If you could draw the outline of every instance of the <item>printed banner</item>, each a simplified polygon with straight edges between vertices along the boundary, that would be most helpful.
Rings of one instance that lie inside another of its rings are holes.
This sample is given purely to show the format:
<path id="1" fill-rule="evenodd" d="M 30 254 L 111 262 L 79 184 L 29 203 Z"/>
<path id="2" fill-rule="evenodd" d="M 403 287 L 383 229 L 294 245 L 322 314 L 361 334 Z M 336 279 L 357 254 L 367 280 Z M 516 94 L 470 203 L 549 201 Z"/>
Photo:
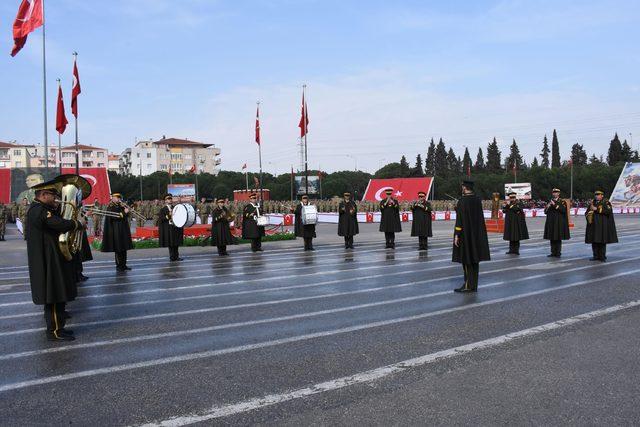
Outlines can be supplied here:
<path id="1" fill-rule="evenodd" d="M 383 179 L 371 179 L 368 185 L 362 200 L 367 201 L 378 202 L 385 198 L 385 190 L 389 188 L 393 190 L 392 196 L 400 201 L 412 201 L 418 199 L 417 193 L 424 190 L 428 199 L 433 179 L 432 177 L 422 177 L 420 178 L 405 178 Z"/>
<path id="2" fill-rule="evenodd" d="M 308 194 L 312 195 L 319 194 L 320 185 L 320 177 L 313 175 L 315 176 L 309 176 Z M 295 176 L 295 190 L 297 195 L 302 195 L 307 193 L 306 181 L 305 176 Z"/>
<path id="3" fill-rule="evenodd" d="M 167 193 L 175 197 L 195 197 L 195 184 L 167 184 Z"/>
<path id="4" fill-rule="evenodd" d="M 507 194 L 512 192 L 516 192 L 516 199 L 521 200 L 530 200 L 532 192 L 532 187 L 531 183 L 506 183 L 504 187 L 505 187 L 505 194 L 504 196 L 506 200 L 508 198 Z"/>
<path id="5" fill-rule="evenodd" d="M 629 163 L 631 162 L 625 164 L 620 176 L 610 198 L 610 201 L 614 207 L 636 208 L 640 208 L 640 163 Z"/>

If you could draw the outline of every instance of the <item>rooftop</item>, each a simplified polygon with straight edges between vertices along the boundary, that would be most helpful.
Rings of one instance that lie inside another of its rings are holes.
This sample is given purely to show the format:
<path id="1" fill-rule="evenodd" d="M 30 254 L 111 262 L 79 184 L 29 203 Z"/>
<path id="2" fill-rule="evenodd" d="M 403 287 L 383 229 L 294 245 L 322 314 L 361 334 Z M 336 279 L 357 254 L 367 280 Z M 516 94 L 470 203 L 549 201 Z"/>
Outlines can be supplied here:
<path id="1" fill-rule="evenodd" d="M 186 139 L 170 138 L 164 138 L 157 141 L 153 141 L 154 146 L 155 145 L 181 146 L 183 147 L 208 148 L 214 144 L 209 144 L 195 141 L 191 141 Z"/>
<path id="2" fill-rule="evenodd" d="M 90 146 L 92 145 L 87 145 L 79 144 L 78 147 L 78 149 L 83 150 L 106 150 L 106 149 L 98 147 Z M 71 145 L 71 146 L 62 147 L 62 150 L 75 150 L 76 146 L 75 145 Z"/>

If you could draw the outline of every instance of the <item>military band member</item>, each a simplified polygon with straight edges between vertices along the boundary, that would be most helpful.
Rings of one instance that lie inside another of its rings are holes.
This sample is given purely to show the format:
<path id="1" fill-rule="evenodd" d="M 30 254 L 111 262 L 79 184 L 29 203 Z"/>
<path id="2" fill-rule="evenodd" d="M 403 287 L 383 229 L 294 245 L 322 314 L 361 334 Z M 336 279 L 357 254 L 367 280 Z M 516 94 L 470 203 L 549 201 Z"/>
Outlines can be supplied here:
<path id="1" fill-rule="evenodd" d="M 345 192 L 343 195 L 343 201 L 340 202 L 338 206 L 339 219 L 338 228 L 338 235 L 344 237 L 345 245 L 345 249 L 353 249 L 353 236 L 359 234 L 359 227 L 357 219 L 357 207 L 354 201 L 351 200 L 351 193 Z"/>
<path id="2" fill-rule="evenodd" d="M 5 241 L 6 225 L 8 214 L 8 210 L 6 206 L 4 204 L 0 204 L 0 241 Z"/>
<path id="3" fill-rule="evenodd" d="M 170 194 L 166 194 L 164 198 L 165 204 L 160 210 L 159 221 L 159 247 L 169 247 L 170 261 L 181 261 L 182 259 L 179 255 L 179 246 L 183 245 L 184 237 L 184 228 L 175 226 L 172 221 L 173 201 L 173 196 Z"/>
<path id="4" fill-rule="evenodd" d="M 568 207 L 565 200 L 560 199 L 560 190 L 555 187 L 552 191 L 552 198 L 545 208 L 546 218 L 544 232 L 544 240 L 550 240 L 551 253 L 547 257 L 561 257 L 562 240 L 566 240 L 570 239 L 570 235 L 568 219 Z"/>
<path id="5" fill-rule="evenodd" d="M 380 202 L 379 208 L 381 213 L 381 222 L 378 230 L 385 233 L 385 248 L 395 248 L 395 233 L 402 231 L 399 213 L 399 204 L 397 200 L 392 197 L 393 189 L 389 188 L 385 190 L 386 198 Z"/>
<path id="6" fill-rule="evenodd" d="M 196 204 L 198 214 L 200 218 L 201 224 L 208 224 L 208 220 L 210 212 L 210 207 L 208 203 L 206 202 L 206 198 L 202 196 L 200 203 Z"/>
<path id="7" fill-rule="evenodd" d="M 66 261 L 59 248 L 59 236 L 63 233 L 77 230 L 82 225 L 74 220 L 66 220 L 61 217 L 55 199 L 60 196 L 59 190 L 55 180 L 33 186 L 35 193 L 35 199 L 28 212 L 27 226 L 25 230 L 27 239 L 27 252 L 32 298 L 33 302 L 38 305 L 44 305 L 44 312 L 47 339 L 51 341 L 70 341 L 74 340 L 73 332 L 65 328 L 66 317 L 64 312 L 66 303 L 74 300 L 77 295 L 77 291 L 73 261 Z"/>
<path id="8" fill-rule="evenodd" d="M 509 241 L 509 251 L 505 254 L 510 254 L 519 255 L 520 241 L 529 239 L 528 229 L 525 218 L 525 213 L 522 204 L 517 200 L 515 191 L 508 194 L 509 200 L 502 206 L 502 210 L 505 219 L 503 236 L 503 240 Z"/>
<path id="9" fill-rule="evenodd" d="M 22 226 L 23 236 L 24 240 L 26 240 L 26 232 L 25 234 L 26 229 L 27 213 L 29 208 L 28 199 L 24 197 L 21 201 L 17 211 L 17 216 Z"/>
<path id="10" fill-rule="evenodd" d="M 462 264 L 464 272 L 464 284 L 453 291 L 462 293 L 477 292 L 479 271 L 479 262 L 491 260 L 481 198 L 473 192 L 474 182 L 466 179 L 462 184 L 462 196 L 456 206 L 456 220 L 454 232 L 454 240 L 452 260 Z"/>
<path id="11" fill-rule="evenodd" d="M 253 192 L 249 197 L 250 203 L 245 206 L 243 210 L 242 237 L 251 241 L 251 248 L 253 252 L 262 252 L 261 243 L 261 239 L 265 234 L 265 230 L 263 226 L 257 226 L 257 218 L 262 215 L 262 208 L 261 204 L 257 203 L 257 195 Z"/>
<path id="12" fill-rule="evenodd" d="M 595 192 L 595 197 L 586 212 L 587 223 L 585 237 L 585 242 L 592 244 L 593 257 L 589 260 L 596 261 L 606 262 L 606 245 L 609 243 L 617 243 L 618 239 L 612 207 L 610 202 L 604 198 L 604 193 L 599 190 Z"/>
<path id="13" fill-rule="evenodd" d="M 304 241 L 304 251 L 314 251 L 312 239 L 316 237 L 315 224 L 303 224 L 302 217 L 303 206 L 309 206 L 310 204 L 308 197 L 306 194 L 301 197 L 301 203 L 298 204 L 294 211 L 295 217 L 295 233 L 296 237 L 302 237 Z"/>
<path id="14" fill-rule="evenodd" d="M 216 205 L 212 212 L 212 217 L 213 221 L 211 229 L 211 243 L 213 246 L 217 246 L 219 256 L 227 256 L 227 245 L 233 244 L 233 237 L 230 230 L 230 223 L 234 220 L 234 216 L 229 207 L 225 205 L 225 199 L 216 199 Z"/>
<path id="15" fill-rule="evenodd" d="M 101 252 L 115 252 L 116 269 L 120 271 L 132 270 L 127 265 L 127 251 L 133 248 L 131 237 L 131 233 L 128 220 L 129 213 L 129 209 L 122 204 L 121 199 L 122 197 L 120 193 L 113 193 L 111 201 L 108 205 L 106 210 L 117 214 L 117 217 L 105 216 L 103 230 L 103 238 Z"/>
<path id="16" fill-rule="evenodd" d="M 431 204 L 426 199 L 426 193 L 421 190 L 418 194 L 418 201 L 412 204 L 411 209 L 413 216 L 411 236 L 419 238 L 419 250 L 428 250 L 428 237 L 432 237 L 432 215 L 431 217 L 432 209 Z"/>

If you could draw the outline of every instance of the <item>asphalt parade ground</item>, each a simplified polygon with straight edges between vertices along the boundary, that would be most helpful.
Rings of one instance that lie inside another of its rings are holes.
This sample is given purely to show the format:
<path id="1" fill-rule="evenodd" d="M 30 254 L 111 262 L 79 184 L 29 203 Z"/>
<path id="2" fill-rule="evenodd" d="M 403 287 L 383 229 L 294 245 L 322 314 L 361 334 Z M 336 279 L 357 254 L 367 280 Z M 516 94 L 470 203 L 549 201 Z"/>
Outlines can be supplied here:
<path id="1" fill-rule="evenodd" d="M 490 234 L 491 261 L 481 264 L 478 294 L 455 294 L 452 290 L 462 284 L 462 267 L 451 262 L 452 222 L 436 222 L 427 253 L 417 251 L 418 239 L 409 237 L 410 223 L 396 236 L 397 249 L 386 249 L 376 224 L 362 225 L 353 250 L 345 250 L 334 225 L 319 225 L 315 252 L 302 252 L 302 240 L 264 243 L 264 253 L 252 254 L 247 245 L 229 247 L 230 257 L 218 257 L 213 247 L 181 248 L 182 262 L 169 263 L 167 249 L 129 251 L 131 272 L 117 274 L 111 254 L 94 253 L 95 260 L 84 265 L 89 280 L 81 285 L 78 299 L 68 305 L 75 342 L 49 343 L 44 335 L 42 308 L 31 303 L 25 245 L 12 228 L 7 242 L 0 243 L 0 425 L 285 425 L 526 425 L 635 425 L 640 418 L 640 217 L 617 215 L 619 244 L 609 245 L 607 263 L 589 261 L 592 248 L 584 243 L 584 218 L 576 218 L 571 240 L 564 242 L 562 259 L 547 258 L 550 244 L 542 239 L 543 219 L 528 219 L 531 240 L 522 243 L 521 256 L 505 255 L 508 245 L 499 234 Z"/>

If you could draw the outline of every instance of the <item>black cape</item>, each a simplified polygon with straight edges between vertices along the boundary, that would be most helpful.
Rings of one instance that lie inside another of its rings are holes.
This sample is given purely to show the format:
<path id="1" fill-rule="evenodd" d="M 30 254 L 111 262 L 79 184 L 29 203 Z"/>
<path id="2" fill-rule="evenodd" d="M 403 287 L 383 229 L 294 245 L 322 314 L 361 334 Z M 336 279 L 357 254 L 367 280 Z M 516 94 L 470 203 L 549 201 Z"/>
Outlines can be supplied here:
<path id="1" fill-rule="evenodd" d="M 468 194 L 461 197 L 456 206 L 456 220 L 454 234 L 459 236 L 459 247 L 453 246 L 452 261 L 464 264 L 473 264 L 485 261 L 490 260 L 490 254 L 488 240 L 481 199 L 474 194 Z"/>
<path id="2" fill-rule="evenodd" d="M 316 228 L 315 224 L 309 225 L 302 225 L 302 203 L 297 205 L 295 212 L 295 234 L 297 237 L 310 238 L 316 238 L 315 228 Z"/>
<path id="3" fill-rule="evenodd" d="M 386 199 L 380 202 L 379 208 L 381 213 L 381 222 L 379 228 L 380 232 L 402 232 L 401 223 L 399 212 L 399 202 L 395 199 L 391 198 L 388 204 Z"/>
<path id="4" fill-rule="evenodd" d="M 586 243 L 602 243 L 606 244 L 611 243 L 617 243 L 618 240 L 612 206 L 608 200 L 603 200 L 599 202 L 594 200 L 593 203 L 597 209 L 593 214 L 593 219 L 591 224 L 587 221 L 585 240 Z M 588 209 L 585 216 L 589 211 Z"/>
<path id="5" fill-rule="evenodd" d="M 548 204 L 545 209 L 546 218 L 543 238 L 550 241 L 566 240 L 570 239 L 570 235 L 567 211 L 567 206 L 565 201 L 561 199 L 556 200 L 554 205 Z"/>
<path id="6" fill-rule="evenodd" d="M 159 238 L 159 247 L 177 247 L 182 245 L 184 240 L 184 229 L 181 227 L 177 227 L 170 222 L 171 214 L 171 209 L 166 205 L 161 208 L 158 220 Z"/>
<path id="7" fill-rule="evenodd" d="M 124 212 L 124 207 L 118 204 L 111 202 L 107 207 L 108 211 L 120 214 L 120 217 L 115 218 L 107 216 L 105 216 L 103 231 L 103 239 L 101 248 L 101 252 L 121 252 L 133 249 L 133 247 L 130 228 L 128 220 L 128 214 Z"/>
<path id="8" fill-rule="evenodd" d="M 82 235 L 81 260 L 83 262 L 93 260 L 93 258 L 91 248 L 88 238 L 87 234 L 86 229 L 84 229 Z"/>
<path id="9" fill-rule="evenodd" d="M 504 227 L 503 240 L 512 241 L 520 241 L 529 239 L 528 229 L 525 218 L 525 213 L 522 205 L 519 201 L 512 204 L 508 203 L 502 207 L 502 211 L 504 214 L 505 222 Z"/>
<path id="10" fill-rule="evenodd" d="M 255 218 L 254 217 L 258 214 L 256 206 L 249 204 L 244 207 L 243 211 L 242 232 L 242 237 L 245 239 L 256 239 L 260 238 L 265 235 L 265 228 L 262 226 L 258 226 Z"/>
<path id="11" fill-rule="evenodd" d="M 49 207 L 35 200 L 31 205 L 27 214 L 26 231 L 28 263 L 32 297 L 33 302 L 40 305 L 67 302 L 75 299 L 77 292 L 74 261 L 66 261 L 59 249 L 58 240 L 60 234 L 77 229 L 77 222 L 70 220 L 66 220 L 59 216 L 55 208 Z"/>
<path id="12" fill-rule="evenodd" d="M 357 219 L 357 207 L 354 201 L 350 200 L 349 202 L 341 201 L 338 208 L 339 215 L 338 230 L 338 235 L 350 237 L 359 234 L 359 227 Z"/>
<path id="13" fill-rule="evenodd" d="M 432 218 L 431 214 L 432 210 L 430 203 L 425 201 L 423 205 L 418 202 L 414 203 L 411 208 L 413 216 L 411 232 L 411 236 L 416 237 L 432 237 Z"/>
<path id="14" fill-rule="evenodd" d="M 213 223 L 212 224 L 211 241 L 211 245 L 216 246 L 224 246 L 233 244 L 233 237 L 230 230 L 230 224 L 228 220 L 229 210 L 225 207 L 221 208 L 215 207 L 212 212 Z"/>

